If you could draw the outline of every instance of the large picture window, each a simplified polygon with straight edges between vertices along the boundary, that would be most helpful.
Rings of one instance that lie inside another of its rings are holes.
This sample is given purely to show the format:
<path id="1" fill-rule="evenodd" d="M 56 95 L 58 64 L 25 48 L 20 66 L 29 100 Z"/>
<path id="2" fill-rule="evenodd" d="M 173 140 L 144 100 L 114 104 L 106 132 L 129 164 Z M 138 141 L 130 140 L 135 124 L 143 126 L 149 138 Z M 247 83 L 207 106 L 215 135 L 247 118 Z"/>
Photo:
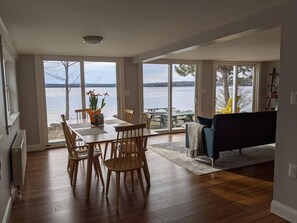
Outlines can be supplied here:
<path id="1" fill-rule="evenodd" d="M 60 124 L 60 115 L 64 113 L 67 120 L 73 120 L 77 118 L 77 114 L 74 111 L 78 109 L 89 108 L 89 102 L 87 98 L 86 91 L 93 90 L 98 93 L 103 93 L 108 92 L 109 97 L 105 98 L 107 102 L 103 112 L 106 118 L 117 115 L 117 87 L 116 62 L 87 61 L 77 60 L 43 60 L 46 109 L 47 129 L 48 143 L 63 141 L 64 137 Z"/>

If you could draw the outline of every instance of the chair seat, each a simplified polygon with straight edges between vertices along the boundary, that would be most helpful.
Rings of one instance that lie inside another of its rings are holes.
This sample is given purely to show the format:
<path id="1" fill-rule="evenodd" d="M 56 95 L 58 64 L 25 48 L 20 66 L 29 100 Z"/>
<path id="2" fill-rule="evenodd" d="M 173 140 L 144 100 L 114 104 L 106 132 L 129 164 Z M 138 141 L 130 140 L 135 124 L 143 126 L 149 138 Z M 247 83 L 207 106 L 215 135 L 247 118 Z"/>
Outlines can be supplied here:
<path id="1" fill-rule="evenodd" d="M 110 170 L 112 171 L 119 172 L 124 172 L 133 170 L 138 169 L 143 167 L 143 160 L 140 161 L 138 157 L 134 157 L 128 156 L 130 157 L 121 157 L 107 160 L 104 162 L 106 167 Z"/>

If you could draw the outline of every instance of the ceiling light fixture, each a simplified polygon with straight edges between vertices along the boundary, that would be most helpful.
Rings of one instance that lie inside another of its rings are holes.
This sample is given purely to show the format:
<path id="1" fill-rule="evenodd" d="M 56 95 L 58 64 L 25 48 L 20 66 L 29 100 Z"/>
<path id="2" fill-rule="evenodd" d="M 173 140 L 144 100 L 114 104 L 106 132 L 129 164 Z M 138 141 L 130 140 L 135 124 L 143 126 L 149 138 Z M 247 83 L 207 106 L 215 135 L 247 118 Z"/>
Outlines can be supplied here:
<path id="1" fill-rule="evenodd" d="M 97 44 L 102 43 L 103 39 L 103 37 L 99 36 L 84 36 L 83 38 L 83 42 L 91 44 Z"/>

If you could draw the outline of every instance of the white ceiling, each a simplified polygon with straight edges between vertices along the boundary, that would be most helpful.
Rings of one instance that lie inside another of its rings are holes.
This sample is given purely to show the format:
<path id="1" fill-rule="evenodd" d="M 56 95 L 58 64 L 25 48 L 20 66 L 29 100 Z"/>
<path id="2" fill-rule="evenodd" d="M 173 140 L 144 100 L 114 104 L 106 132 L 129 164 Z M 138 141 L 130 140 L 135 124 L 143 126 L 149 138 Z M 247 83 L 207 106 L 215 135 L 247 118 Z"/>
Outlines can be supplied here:
<path id="1" fill-rule="evenodd" d="M 281 30 L 280 26 L 275 28 L 255 33 L 232 40 L 219 43 L 215 43 L 207 46 L 198 47 L 198 48 L 187 52 L 175 54 L 171 54 L 167 55 L 166 59 L 192 59 L 203 60 L 236 61 L 268 61 L 279 60 L 280 52 L 280 44 Z"/>
<path id="2" fill-rule="evenodd" d="M 237 20 L 257 13 L 270 8 L 286 1 L 286 0 L 187 0 L 182 1 L 178 0 L 127 0 L 123 1 L 115 0 L 104 1 L 100 0 L 78 0 L 74 1 L 60 0 L 1 0 L 0 11 L 0 16 L 12 38 L 18 53 L 27 53 L 51 55 L 111 56 L 116 57 L 134 57 L 144 53 L 167 45 Z M 225 42 L 199 48 L 194 51 L 181 54 L 170 55 L 169 58 L 200 59 L 233 60 L 273 60 L 279 58 L 279 49 L 280 29 L 276 28 Z M 100 35 L 104 37 L 103 43 L 99 45 L 88 45 L 82 42 L 83 35 Z"/>

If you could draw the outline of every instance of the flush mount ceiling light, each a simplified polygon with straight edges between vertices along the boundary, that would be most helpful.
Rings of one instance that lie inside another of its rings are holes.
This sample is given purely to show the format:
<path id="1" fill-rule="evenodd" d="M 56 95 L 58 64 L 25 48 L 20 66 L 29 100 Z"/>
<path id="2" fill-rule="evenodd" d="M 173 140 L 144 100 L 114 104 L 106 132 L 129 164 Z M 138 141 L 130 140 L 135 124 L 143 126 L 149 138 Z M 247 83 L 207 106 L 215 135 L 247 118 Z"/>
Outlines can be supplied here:
<path id="1" fill-rule="evenodd" d="M 83 38 L 83 42 L 91 44 L 97 44 L 102 43 L 103 39 L 103 37 L 99 36 L 84 36 Z"/>

